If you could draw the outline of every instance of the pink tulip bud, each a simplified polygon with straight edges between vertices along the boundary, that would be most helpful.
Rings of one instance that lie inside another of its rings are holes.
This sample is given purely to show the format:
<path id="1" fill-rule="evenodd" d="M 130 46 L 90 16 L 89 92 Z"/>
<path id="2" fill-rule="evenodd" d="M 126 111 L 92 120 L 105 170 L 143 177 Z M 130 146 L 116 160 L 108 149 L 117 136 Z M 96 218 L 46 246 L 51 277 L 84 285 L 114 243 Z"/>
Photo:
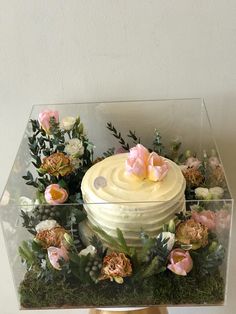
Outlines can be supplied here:
<path id="1" fill-rule="evenodd" d="M 167 175 L 169 168 L 169 167 L 168 163 L 166 159 L 158 155 L 158 154 L 154 152 L 150 154 L 148 160 L 148 170 L 147 168 L 148 175 L 148 179 L 155 182 L 163 180 L 166 175 Z"/>
<path id="2" fill-rule="evenodd" d="M 59 115 L 58 111 L 46 110 L 45 110 L 39 114 L 38 120 L 40 125 L 44 130 L 47 134 L 50 134 L 50 127 L 51 127 L 50 123 L 50 119 L 53 118 L 54 118 L 56 123 L 60 122 L 59 121 Z"/>
<path id="3" fill-rule="evenodd" d="M 66 190 L 59 186 L 61 185 L 58 184 L 50 184 L 46 189 L 44 194 L 45 198 L 45 199 L 49 204 L 54 205 L 62 204 L 67 200 L 68 196 L 68 194 Z"/>
<path id="4" fill-rule="evenodd" d="M 61 267 L 59 263 L 60 260 L 68 261 L 69 257 L 68 258 L 68 253 L 65 247 L 63 245 L 61 248 L 53 247 L 52 246 L 47 249 L 48 255 L 49 260 L 51 264 L 55 269 L 60 270 L 61 270 Z"/>
<path id="5" fill-rule="evenodd" d="M 193 266 L 193 262 L 191 257 L 188 251 L 185 251 L 181 249 L 174 249 L 170 254 L 169 256 L 170 264 L 166 267 L 174 273 L 178 275 L 186 276 L 188 272 L 190 272 Z"/>

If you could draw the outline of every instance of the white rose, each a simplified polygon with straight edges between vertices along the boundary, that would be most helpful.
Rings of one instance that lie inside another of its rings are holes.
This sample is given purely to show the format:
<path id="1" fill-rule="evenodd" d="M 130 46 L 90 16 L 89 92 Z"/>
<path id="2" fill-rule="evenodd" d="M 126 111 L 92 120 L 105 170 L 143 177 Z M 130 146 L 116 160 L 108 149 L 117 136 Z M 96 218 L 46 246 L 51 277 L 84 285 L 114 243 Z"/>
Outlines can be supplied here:
<path id="1" fill-rule="evenodd" d="M 89 254 L 92 256 L 94 256 L 96 253 L 97 252 L 95 247 L 91 245 L 88 246 L 84 249 L 80 251 L 79 256 L 87 256 Z"/>
<path id="2" fill-rule="evenodd" d="M 31 199 L 27 197 L 23 196 L 22 195 L 19 199 L 20 208 L 23 212 L 27 213 L 25 212 L 30 212 L 34 209 L 35 205 L 34 201 Z"/>
<path id="3" fill-rule="evenodd" d="M 209 190 L 210 189 L 206 188 L 199 187 L 195 189 L 195 194 L 197 199 L 201 199 L 206 200 L 211 199 L 211 193 L 210 195 Z"/>
<path id="4" fill-rule="evenodd" d="M 69 117 L 64 117 L 61 121 L 61 128 L 67 131 L 71 130 L 73 127 L 76 121 L 76 118 L 75 118 L 71 116 L 67 116 Z"/>
<path id="5" fill-rule="evenodd" d="M 157 237 L 157 239 L 161 239 L 163 240 L 168 239 L 167 243 L 167 247 L 168 251 L 171 251 L 175 243 L 175 234 L 170 232 L 161 232 Z"/>
<path id="6" fill-rule="evenodd" d="M 82 156 L 84 153 L 84 149 L 82 141 L 76 138 L 72 138 L 74 139 L 70 139 L 65 147 L 65 152 L 69 155 L 70 155 L 74 158 L 76 158 Z"/>
<path id="7" fill-rule="evenodd" d="M 212 187 L 214 188 L 210 188 L 209 191 L 211 195 L 212 199 L 222 199 L 224 193 L 224 189 L 220 187 Z"/>
<path id="8" fill-rule="evenodd" d="M 42 221 L 38 224 L 37 224 L 35 228 L 36 230 L 36 232 L 44 231 L 45 230 L 49 230 L 55 227 L 59 226 L 60 225 L 56 222 L 58 221 L 52 220 L 46 220 Z"/>

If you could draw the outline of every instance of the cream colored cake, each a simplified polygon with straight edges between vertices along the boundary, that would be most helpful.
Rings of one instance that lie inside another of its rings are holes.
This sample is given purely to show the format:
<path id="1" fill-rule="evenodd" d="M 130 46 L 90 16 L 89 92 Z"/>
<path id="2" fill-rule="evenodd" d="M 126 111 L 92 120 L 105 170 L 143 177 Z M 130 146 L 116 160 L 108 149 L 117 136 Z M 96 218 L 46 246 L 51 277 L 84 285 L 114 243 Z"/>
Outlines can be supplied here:
<path id="1" fill-rule="evenodd" d="M 97 226 L 101 228 L 110 235 L 116 237 L 116 227 L 121 229 L 128 244 L 135 247 L 140 246 L 140 233 L 142 230 L 151 236 L 157 235 L 161 230 L 163 224 L 169 221 L 178 212 L 185 208 L 185 198 L 184 194 L 186 183 L 179 166 L 167 158 L 169 169 L 167 176 L 161 182 L 154 182 L 147 179 L 142 180 L 132 175 L 127 174 L 125 170 L 125 164 L 128 154 L 124 153 L 111 156 L 92 166 L 86 173 L 83 179 L 81 187 L 84 201 L 84 207 L 89 217 L 81 227 L 83 232 L 87 237 L 93 233 L 93 226 Z"/>

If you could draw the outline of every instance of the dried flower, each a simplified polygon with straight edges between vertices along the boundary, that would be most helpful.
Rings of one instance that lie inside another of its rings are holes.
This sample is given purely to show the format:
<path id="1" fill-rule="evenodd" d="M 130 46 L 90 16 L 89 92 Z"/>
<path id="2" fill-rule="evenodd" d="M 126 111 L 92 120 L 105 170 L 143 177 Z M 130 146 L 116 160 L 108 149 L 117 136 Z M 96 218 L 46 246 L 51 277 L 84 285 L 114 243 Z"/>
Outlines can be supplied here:
<path id="1" fill-rule="evenodd" d="M 132 273 L 132 268 L 130 260 L 122 253 L 119 253 L 113 252 L 109 255 L 105 256 L 103 260 L 103 264 L 101 272 L 100 280 L 110 279 L 111 281 L 115 280 L 118 283 L 123 283 L 123 278 L 131 275 Z"/>
<path id="2" fill-rule="evenodd" d="M 45 157 L 39 170 L 39 171 L 43 173 L 47 173 L 53 176 L 54 176 L 58 177 L 59 175 L 64 176 L 68 175 L 69 174 L 73 171 L 73 168 L 70 161 L 69 156 L 68 158 L 65 154 L 61 153 L 58 152 L 53 154 L 48 157 Z"/>
<path id="3" fill-rule="evenodd" d="M 148 174 L 147 175 L 149 180 L 156 182 L 157 181 L 162 181 L 167 174 L 169 169 L 169 165 L 166 159 L 158 155 L 158 154 L 154 152 L 150 154 L 147 163 L 148 163 L 148 167 L 147 170 Z"/>
<path id="4" fill-rule="evenodd" d="M 84 148 L 83 143 L 80 139 L 76 138 L 72 138 L 74 139 L 70 139 L 65 147 L 65 152 L 69 155 L 74 158 L 77 158 L 83 155 L 84 153 Z"/>
<path id="5" fill-rule="evenodd" d="M 171 263 L 166 267 L 173 272 L 178 275 L 186 276 L 188 272 L 190 272 L 193 266 L 193 262 L 191 257 L 188 251 L 185 251 L 181 249 L 174 249 L 170 254 L 169 259 Z"/>
<path id="6" fill-rule="evenodd" d="M 59 261 L 61 260 L 68 261 L 69 259 L 67 249 L 63 246 L 59 248 L 57 247 L 51 246 L 47 248 L 48 256 L 48 257 L 51 264 L 55 269 L 60 270 L 61 270 L 61 267 Z"/>
<path id="7" fill-rule="evenodd" d="M 61 128 L 67 131 L 70 131 L 73 127 L 76 121 L 76 118 L 71 116 L 66 116 L 68 117 L 65 117 L 62 119 L 60 124 Z"/>
<path id="8" fill-rule="evenodd" d="M 46 110 L 45 110 L 39 114 L 38 120 L 40 125 L 44 131 L 48 134 L 50 134 L 50 130 L 51 126 L 50 121 L 51 118 L 54 118 L 56 123 L 58 123 L 59 119 L 59 115 L 58 111 Z"/>
<path id="9" fill-rule="evenodd" d="M 216 185 L 225 186 L 226 182 L 225 184 L 225 178 L 224 171 L 222 165 L 220 165 L 216 167 L 212 169 L 211 168 L 211 172 L 209 178 L 209 179 L 212 185 Z"/>
<path id="10" fill-rule="evenodd" d="M 59 226 L 60 227 L 56 227 L 49 229 L 41 231 L 39 231 L 36 235 L 36 240 L 37 240 L 41 242 L 43 247 L 47 248 L 51 246 L 60 247 L 65 245 L 65 242 L 64 237 L 65 233 L 68 233 L 64 228 Z"/>
<path id="11" fill-rule="evenodd" d="M 191 218 L 181 223 L 177 226 L 176 233 L 176 238 L 181 244 L 190 245 L 193 250 L 206 246 L 208 243 L 208 228 Z"/>
<path id="12" fill-rule="evenodd" d="M 196 158 L 192 157 L 189 157 L 183 165 L 180 165 L 180 167 L 185 178 L 187 182 L 187 184 L 193 187 L 199 186 L 203 181 L 204 179 L 204 177 L 199 169 L 199 168 L 201 165 L 201 161 Z"/>
<path id="13" fill-rule="evenodd" d="M 197 169 L 193 168 L 187 168 L 186 170 L 182 171 L 187 183 L 187 185 L 189 185 L 193 187 L 199 186 L 204 181 L 204 177 L 201 172 Z"/>
<path id="14" fill-rule="evenodd" d="M 62 188 L 59 184 L 50 184 L 46 189 L 44 194 L 45 198 L 45 199 L 49 204 L 54 205 L 62 204 L 67 200 L 68 196 L 68 194 L 66 190 Z"/>
<path id="15" fill-rule="evenodd" d="M 211 230 L 215 229 L 216 225 L 216 216 L 215 212 L 214 212 L 210 210 L 203 210 L 199 212 L 195 211 L 192 212 L 192 217 L 196 222 L 200 223 L 205 226 L 210 230 Z"/>

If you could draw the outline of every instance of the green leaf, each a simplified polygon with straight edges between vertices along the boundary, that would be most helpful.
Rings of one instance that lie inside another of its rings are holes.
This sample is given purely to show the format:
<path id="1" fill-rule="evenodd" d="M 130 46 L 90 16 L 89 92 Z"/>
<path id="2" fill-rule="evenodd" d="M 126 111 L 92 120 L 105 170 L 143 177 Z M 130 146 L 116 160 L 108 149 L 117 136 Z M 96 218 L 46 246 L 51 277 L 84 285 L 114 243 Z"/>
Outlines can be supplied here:
<path id="1" fill-rule="evenodd" d="M 66 188 L 67 188 L 67 184 L 65 180 L 62 179 L 57 183 L 61 186 L 59 187 Z"/>
<path id="2" fill-rule="evenodd" d="M 79 265 L 80 261 L 80 257 L 78 256 L 79 255 L 71 252 L 69 254 L 69 259 L 74 263 Z"/>
<path id="3" fill-rule="evenodd" d="M 118 227 L 116 230 L 119 243 L 121 247 L 123 252 L 127 254 L 131 253 L 130 252 L 129 247 L 128 247 L 125 239 L 122 232 Z"/>
<path id="4" fill-rule="evenodd" d="M 156 257 L 158 256 L 154 257 L 149 265 L 145 267 L 145 269 L 142 274 L 142 278 L 146 278 L 151 276 L 157 273 L 158 273 L 159 267 L 158 269 L 159 265 L 158 257 Z"/>
<path id="5" fill-rule="evenodd" d="M 109 245 L 115 249 L 120 249 L 120 245 L 119 244 L 114 238 L 109 235 L 104 231 L 101 228 L 97 227 L 93 227 L 94 231 L 98 233 Z"/>

